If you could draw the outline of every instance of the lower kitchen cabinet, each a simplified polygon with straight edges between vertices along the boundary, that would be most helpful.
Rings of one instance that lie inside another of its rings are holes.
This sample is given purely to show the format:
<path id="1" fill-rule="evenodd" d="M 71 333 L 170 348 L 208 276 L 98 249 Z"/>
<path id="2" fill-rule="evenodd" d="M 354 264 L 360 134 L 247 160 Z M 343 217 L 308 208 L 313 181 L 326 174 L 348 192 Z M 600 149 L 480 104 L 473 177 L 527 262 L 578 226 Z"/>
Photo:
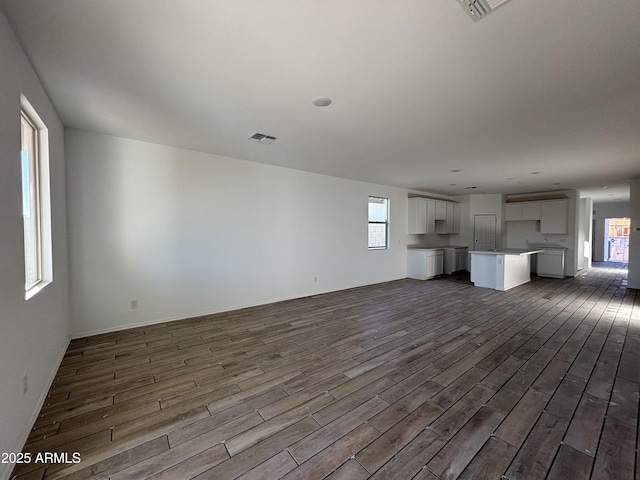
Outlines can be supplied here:
<path id="1" fill-rule="evenodd" d="M 468 247 L 456 246 L 449 246 L 447 247 L 443 247 L 444 253 L 444 266 L 443 270 L 445 274 L 451 274 L 455 272 L 468 270 Z"/>
<path id="2" fill-rule="evenodd" d="M 407 250 L 407 277 L 420 280 L 424 280 L 437 277 L 443 274 L 444 260 L 444 253 L 443 249 L 428 249 L 412 248 Z"/>

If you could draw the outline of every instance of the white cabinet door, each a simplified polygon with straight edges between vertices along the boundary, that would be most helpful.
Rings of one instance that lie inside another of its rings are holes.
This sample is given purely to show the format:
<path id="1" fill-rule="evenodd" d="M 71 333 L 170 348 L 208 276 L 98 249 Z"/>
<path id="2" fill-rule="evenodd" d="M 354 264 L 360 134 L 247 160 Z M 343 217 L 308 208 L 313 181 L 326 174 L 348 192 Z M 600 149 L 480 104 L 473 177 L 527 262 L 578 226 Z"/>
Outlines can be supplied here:
<path id="1" fill-rule="evenodd" d="M 552 200 L 540 202 L 541 204 L 541 233 L 554 234 L 567 234 L 567 200 L 561 199 L 563 200 Z"/>
<path id="2" fill-rule="evenodd" d="M 460 233 L 460 224 L 461 216 L 460 205 L 458 204 L 453 204 L 453 223 L 452 228 L 450 233 L 454 233 L 455 234 Z"/>
<path id="3" fill-rule="evenodd" d="M 457 251 L 455 255 L 455 271 L 463 271 L 468 269 L 467 262 L 468 264 L 468 253 L 467 249 L 462 251 Z"/>
<path id="4" fill-rule="evenodd" d="M 444 258 L 443 253 L 441 250 L 436 254 L 431 254 L 427 256 L 427 278 L 432 278 L 443 274 L 443 262 Z"/>
<path id="5" fill-rule="evenodd" d="M 541 208 L 540 206 L 540 202 L 523 202 L 522 205 L 523 209 L 522 214 L 522 220 L 540 220 L 540 212 Z"/>
<path id="6" fill-rule="evenodd" d="M 447 217 L 447 203 L 439 201 L 435 201 L 435 220 L 442 220 L 446 221 Z"/>
<path id="7" fill-rule="evenodd" d="M 516 221 L 523 220 L 523 207 L 522 203 L 506 203 L 506 212 L 505 221 Z"/>
<path id="8" fill-rule="evenodd" d="M 436 207 L 436 203 L 431 200 L 427 200 L 426 211 L 426 233 L 435 233 L 436 229 L 435 214 Z"/>
<path id="9" fill-rule="evenodd" d="M 416 198 L 409 198 L 409 211 L 408 234 L 427 234 L 427 200 L 423 198 Z"/>

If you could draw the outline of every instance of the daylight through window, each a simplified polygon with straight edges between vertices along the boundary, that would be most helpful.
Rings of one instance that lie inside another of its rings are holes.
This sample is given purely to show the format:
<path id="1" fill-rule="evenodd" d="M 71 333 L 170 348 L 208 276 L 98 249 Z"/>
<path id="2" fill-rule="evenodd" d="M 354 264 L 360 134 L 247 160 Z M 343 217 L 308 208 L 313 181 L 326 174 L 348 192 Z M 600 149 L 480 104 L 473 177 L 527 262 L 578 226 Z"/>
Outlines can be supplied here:
<path id="1" fill-rule="evenodd" d="M 389 200 L 386 198 L 370 196 L 368 204 L 368 245 L 369 249 L 384 249 L 388 248 L 388 208 Z"/>
<path id="2" fill-rule="evenodd" d="M 41 281 L 41 241 L 39 225 L 39 203 L 38 199 L 39 187 L 37 152 L 37 130 L 26 114 L 22 111 L 21 124 L 21 156 L 23 207 L 25 258 L 25 287 L 27 291 Z"/>
<path id="3" fill-rule="evenodd" d="M 30 105 L 23 96 L 22 100 L 21 123 L 21 151 L 20 156 L 22 184 L 22 211 L 24 230 L 25 289 L 27 300 L 52 280 L 50 203 L 49 192 L 48 145 L 47 128 Z"/>

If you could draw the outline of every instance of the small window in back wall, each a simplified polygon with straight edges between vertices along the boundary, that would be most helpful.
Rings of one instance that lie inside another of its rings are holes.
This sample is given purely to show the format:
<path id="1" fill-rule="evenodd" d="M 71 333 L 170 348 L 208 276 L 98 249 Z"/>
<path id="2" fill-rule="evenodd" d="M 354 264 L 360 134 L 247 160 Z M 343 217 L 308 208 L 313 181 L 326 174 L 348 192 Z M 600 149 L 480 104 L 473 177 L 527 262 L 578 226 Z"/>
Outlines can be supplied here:
<path id="1" fill-rule="evenodd" d="M 386 198 L 370 196 L 368 203 L 368 249 L 388 249 L 388 236 L 389 200 Z"/>

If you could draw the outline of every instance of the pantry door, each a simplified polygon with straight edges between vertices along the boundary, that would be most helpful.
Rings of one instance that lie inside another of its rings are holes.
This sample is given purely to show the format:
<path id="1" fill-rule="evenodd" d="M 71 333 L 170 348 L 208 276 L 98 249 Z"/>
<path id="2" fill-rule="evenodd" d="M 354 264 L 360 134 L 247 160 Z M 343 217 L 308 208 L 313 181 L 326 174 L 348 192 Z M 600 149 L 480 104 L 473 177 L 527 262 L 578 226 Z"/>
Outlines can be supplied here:
<path id="1" fill-rule="evenodd" d="M 497 248 L 495 240 L 496 234 L 496 215 L 490 214 L 474 215 L 474 250 L 488 250 Z"/>

